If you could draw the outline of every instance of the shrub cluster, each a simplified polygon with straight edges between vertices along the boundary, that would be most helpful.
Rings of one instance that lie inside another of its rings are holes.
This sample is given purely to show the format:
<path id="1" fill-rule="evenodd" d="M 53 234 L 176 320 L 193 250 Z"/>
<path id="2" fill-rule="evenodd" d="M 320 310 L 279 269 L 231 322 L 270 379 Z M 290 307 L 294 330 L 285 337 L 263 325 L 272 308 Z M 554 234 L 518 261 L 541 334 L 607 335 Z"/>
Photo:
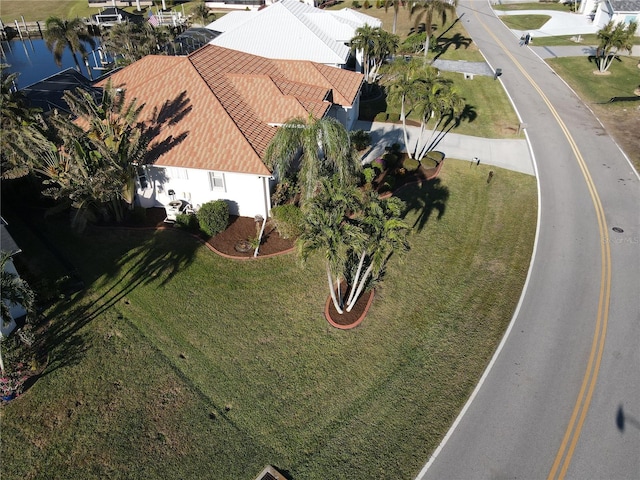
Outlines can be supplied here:
<path id="1" fill-rule="evenodd" d="M 286 205 L 276 206 L 271 209 L 272 220 L 281 237 L 286 239 L 298 237 L 302 233 L 304 220 L 304 216 L 300 208 L 292 204 L 288 204 Z"/>
<path id="2" fill-rule="evenodd" d="M 193 231 L 197 231 L 200 229 L 200 225 L 197 216 L 192 214 L 183 214 L 185 213 L 176 215 L 176 224 L 180 227 L 189 230 Z"/>
<path id="3" fill-rule="evenodd" d="M 197 218 L 201 230 L 209 236 L 214 236 L 227 228 L 229 221 L 229 205 L 223 200 L 215 200 L 217 201 L 208 202 L 202 205 L 197 214 Z"/>

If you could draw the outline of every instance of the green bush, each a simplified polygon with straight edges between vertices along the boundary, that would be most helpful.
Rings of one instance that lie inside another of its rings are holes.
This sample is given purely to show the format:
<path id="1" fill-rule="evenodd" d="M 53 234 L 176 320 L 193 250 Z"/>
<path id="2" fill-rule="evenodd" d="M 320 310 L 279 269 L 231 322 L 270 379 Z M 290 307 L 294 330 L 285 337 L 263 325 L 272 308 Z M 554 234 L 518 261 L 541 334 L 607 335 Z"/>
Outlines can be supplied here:
<path id="1" fill-rule="evenodd" d="M 352 8 L 357 9 L 361 8 L 361 5 L 359 1 L 357 0 L 353 0 L 352 3 Z"/>
<path id="2" fill-rule="evenodd" d="M 292 204 L 288 204 L 286 205 L 276 206 L 271 209 L 272 220 L 281 237 L 286 239 L 298 237 L 302 233 L 304 221 L 304 216 L 300 208 Z"/>
<path id="3" fill-rule="evenodd" d="M 400 120 L 400 114 L 395 112 L 393 113 L 389 113 L 388 116 L 387 121 L 391 123 L 398 123 Z"/>
<path id="4" fill-rule="evenodd" d="M 362 171 L 363 176 L 365 184 L 371 184 L 377 175 L 377 173 L 375 169 L 371 167 L 365 167 Z"/>
<path id="5" fill-rule="evenodd" d="M 350 139 L 356 150 L 361 151 L 367 148 L 371 143 L 371 137 L 369 133 L 363 130 L 355 130 L 350 132 Z"/>
<path id="6" fill-rule="evenodd" d="M 176 217 L 176 224 L 180 227 L 188 230 L 197 231 L 200 229 L 200 225 L 198 219 L 196 215 L 188 214 L 178 214 Z"/>
<path id="7" fill-rule="evenodd" d="M 410 158 L 407 157 L 403 162 L 403 168 L 410 172 L 417 170 L 420 165 L 420 163 L 418 160 Z"/>
<path id="8" fill-rule="evenodd" d="M 229 221 L 229 205 L 223 200 L 215 200 L 217 201 L 208 202 L 202 205 L 197 214 L 197 218 L 201 230 L 209 236 L 214 236 L 227 228 Z"/>
<path id="9" fill-rule="evenodd" d="M 375 115 L 374 120 L 376 122 L 386 122 L 387 118 L 387 113 L 385 112 L 380 112 Z"/>
<path id="10" fill-rule="evenodd" d="M 363 8 L 365 9 L 369 9 L 371 6 L 370 2 L 368 1 L 370 0 L 365 0 L 363 4 Z"/>

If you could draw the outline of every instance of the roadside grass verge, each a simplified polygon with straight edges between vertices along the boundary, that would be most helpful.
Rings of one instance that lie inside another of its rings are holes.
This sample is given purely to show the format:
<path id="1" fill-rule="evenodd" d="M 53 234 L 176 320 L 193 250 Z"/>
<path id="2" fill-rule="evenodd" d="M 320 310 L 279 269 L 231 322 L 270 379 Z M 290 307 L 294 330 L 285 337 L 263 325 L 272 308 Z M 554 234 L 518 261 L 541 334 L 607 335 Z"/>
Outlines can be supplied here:
<path id="1" fill-rule="evenodd" d="M 638 88 L 638 57 L 631 57 L 621 56 L 611 64 L 609 75 L 595 75 L 596 65 L 586 57 L 568 57 L 551 59 L 547 60 L 552 67 L 576 92 L 595 113 L 605 126 L 608 131 L 622 148 L 635 166 L 636 170 L 640 170 L 640 113 L 640 101 L 623 101 L 608 103 L 612 97 L 634 97 L 634 89 Z"/>
<path id="2" fill-rule="evenodd" d="M 56 478 L 253 478 L 265 464 L 272 464 L 296 479 L 384 478 L 392 471 L 395 478 L 413 478 L 446 432 L 477 381 L 500 340 L 519 299 L 531 255 L 536 217 L 535 178 L 495 168 L 492 183 L 485 182 L 490 168 L 449 159 L 437 181 L 407 188 L 399 195 L 408 202 L 407 221 L 414 226 L 410 253 L 392 257 L 367 319 L 354 331 L 339 331 L 329 326 L 322 314 L 327 292 L 321 258 L 313 258 L 303 270 L 291 255 L 247 263 L 220 258 L 180 231 L 93 230 L 84 236 L 71 235 L 66 228 L 49 228 L 50 239 L 77 265 L 88 288 L 84 293 L 49 309 L 50 361 L 46 374 L 25 395 L 2 407 L 3 445 L 3 478 L 38 477 L 43 472 L 56 472 Z"/>

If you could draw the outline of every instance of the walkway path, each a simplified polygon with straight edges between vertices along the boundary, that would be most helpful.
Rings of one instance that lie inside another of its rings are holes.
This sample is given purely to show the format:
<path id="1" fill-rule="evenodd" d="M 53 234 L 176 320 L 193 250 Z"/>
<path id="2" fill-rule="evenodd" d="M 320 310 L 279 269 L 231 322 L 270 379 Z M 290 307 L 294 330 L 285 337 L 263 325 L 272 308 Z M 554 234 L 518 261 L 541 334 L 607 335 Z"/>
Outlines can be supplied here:
<path id="1" fill-rule="evenodd" d="M 471 161 L 475 156 L 483 163 L 527 174 L 534 175 L 533 164 L 526 141 L 517 139 L 492 139 L 448 133 L 436 149 L 445 153 L 447 158 L 453 158 Z M 396 143 L 403 144 L 402 124 L 357 121 L 353 128 L 371 132 L 373 149 L 364 156 L 364 163 L 368 163 L 384 153 L 384 147 Z M 418 136 L 419 127 L 409 126 L 409 145 L 413 146 Z M 429 131 L 424 134 L 429 136 Z"/>

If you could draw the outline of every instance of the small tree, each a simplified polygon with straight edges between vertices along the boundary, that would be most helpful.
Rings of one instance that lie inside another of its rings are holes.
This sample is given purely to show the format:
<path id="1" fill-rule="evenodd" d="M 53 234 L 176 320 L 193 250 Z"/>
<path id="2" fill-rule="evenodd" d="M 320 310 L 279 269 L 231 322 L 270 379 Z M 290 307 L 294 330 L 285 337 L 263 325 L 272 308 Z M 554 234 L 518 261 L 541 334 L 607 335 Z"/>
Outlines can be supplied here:
<path id="1" fill-rule="evenodd" d="M 229 205 L 223 200 L 215 200 L 217 201 L 208 202 L 202 205 L 197 214 L 198 221 L 203 232 L 210 236 L 214 236 L 226 229 L 229 223 Z"/>
<path id="2" fill-rule="evenodd" d="M 633 46 L 633 40 L 637 27 L 637 22 L 630 22 L 629 24 L 619 23 L 615 24 L 612 20 L 597 32 L 597 36 L 600 41 L 596 56 L 596 62 L 600 72 L 604 72 L 608 70 L 617 54 L 621 50 L 626 50 L 631 53 Z"/>

